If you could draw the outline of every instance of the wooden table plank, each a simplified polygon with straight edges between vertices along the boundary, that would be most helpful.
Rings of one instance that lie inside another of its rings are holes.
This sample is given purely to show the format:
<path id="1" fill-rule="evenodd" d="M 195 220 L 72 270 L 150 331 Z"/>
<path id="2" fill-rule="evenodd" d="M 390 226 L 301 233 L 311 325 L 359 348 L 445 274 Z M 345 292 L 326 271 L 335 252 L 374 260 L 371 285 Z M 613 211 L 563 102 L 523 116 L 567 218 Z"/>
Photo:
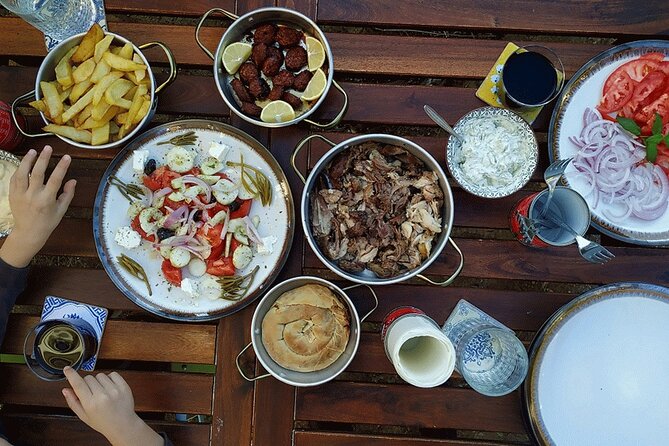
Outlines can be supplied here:
<path id="1" fill-rule="evenodd" d="M 525 429 L 521 415 L 521 404 L 519 392 L 496 398 L 485 397 L 471 390 L 441 387 L 423 389 L 402 385 L 386 385 L 340 382 L 331 382 L 321 386 L 308 388 L 297 388 L 296 393 L 296 420 L 307 420 L 350 423 L 381 424 L 390 425 L 481 430 L 524 433 Z"/>
<path id="2" fill-rule="evenodd" d="M 394 3 L 392 8 L 383 0 L 339 0 L 319 3 L 318 21 L 324 23 L 345 23 L 351 26 L 388 26 L 466 30 L 470 31 L 521 31 L 529 33 L 566 33 L 592 35 L 603 34 L 653 35 L 669 33 L 669 3 L 661 0 L 653 0 L 642 3 L 631 0 L 595 0 L 584 2 L 570 2 L 566 5 L 562 2 L 523 0 L 504 1 L 503 7 L 491 2 L 475 2 L 460 0 L 445 2 L 438 0 L 410 0 Z"/>
<path id="3" fill-rule="evenodd" d="M 231 0 L 196 0 L 180 3 L 162 0 L 106 0 L 105 5 L 107 13 L 116 13 L 118 12 L 129 13 L 171 15 L 184 16 L 200 16 L 210 9 L 216 7 L 222 8 L 231 11 L 235 11 L 235 1 Z"/>
<path id="4" fill-rule="evenodd" d="M 124 370 L 119 372 L 128 383 L 133 391 L 135 402 L 135 407 L 138 412 L 168 412 L 198 414 L 211 414 L 211 397 L 213 386 L 213 376 L 198 374 L 157 372 L 144 372 Z M 47 382 L 36 378 L 25 365 L 1 364 L 0 369 L 0 380 L 3 384 L 0 388 L 0 401 L 9 404 L 65 408 L 67 406 L 60 390 L 65 386 L 62 382 Z M 96 370 L 95 373 L 110 372 L 105 370 Z"/>
<path id="5" fill-rule="evenodd" d="M 98 445 L 107 444 L 106 439 L 91 428 L 75 417 L 69 416 L 40 415 L 26 414 L 17 414 L 11 413 L 2 416 L 8 431 L 9 438 L 16 441 L 20 440 L 20 444 L 27 446 L 39 446 L 47 444 L 51 446 L 69 446 L 77 444 L 86 445 Z M 147 420 L 147 424 L 157 431 L 166 433 L 172 442 L 181 446 L 201 446 L 209 444 L 209 426 L 204 424 L 191 424 L 162 421 Z"/>
<path id="6" fill-rule="evenodd" d="M 107 322 L 100 349 L 100 359 L 146 361 L 174 362 L 214 364 L 215 355 L 216 325 L 204 325 L 164 323 L 135 322 L 119 320 L 111 320 Z M 37 316 L 13 315 L 10 319 L 6 336 L 2 346 L 2 353 L 22 354 L 26 334 L 40 322 Z"/>
<path id="7" fill-rule="evenodd" d="M 491 442 L 448 440 L 378 435 L 365 435 L 346 433 L 324 432 L 315 432 L 298 430 L 294 432 L 294 442 L 295 446 L 357 446 L 361 445 L 370 446 L 491 446 Z M 495 442 L 494 446 L 504 446 L 508 443 L 501 443 Z"/>

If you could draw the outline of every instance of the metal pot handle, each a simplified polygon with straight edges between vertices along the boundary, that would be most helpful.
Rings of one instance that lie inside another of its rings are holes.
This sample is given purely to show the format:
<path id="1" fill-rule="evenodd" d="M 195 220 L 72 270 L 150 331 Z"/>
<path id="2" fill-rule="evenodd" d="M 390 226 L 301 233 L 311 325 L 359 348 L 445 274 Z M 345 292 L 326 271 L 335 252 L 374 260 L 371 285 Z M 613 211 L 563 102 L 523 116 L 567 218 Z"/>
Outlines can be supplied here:
<path id="1" fill-rule="evenodd" d="M 415 277 L 417 277 L 432 284 L 444 287 L 449 285 L 455 280 L 462 270 L 464 266 L 464 255 L 460 249 L 450 236 L 448 240 L 458 253 L 460 257 L 460 261 L 459 265 L 456 270 L 449 278 L 442 282 L 436 282 L 420 274 Z"/>
<path id="2" fill-rule="evenodd" d="M 304 121 L 322 129 L 327 129 L 333 127 L 339 123 L 342 119 L 346 112 L 348 108 L 348 96 L 344 89 L 335 81 L 333 80 L 334 85 L 342 94 L 344 98 L 344 103 L 341 110 L 334 119 L 330 122 L 326 124 L 321 124 L 314 121 L 308 119 L 304 119 Z"/>
<path id="3" fill-rule="evenodd" d="M 12 119 L 14 124 L 20 132 L 22 134 L 27 137 L 39 137 L 53 135 L 53 134 L 49 132 L 36 134 L 32 134 L 28 133 L 22 129 L 20 125 L 16 116 L 16 109 L 19 104 L 35 97 L 35 89 L 20 96 L 13 101 L 11 105 L 11 113 Z"/>
<path id="4" fill-rule="evenodd" d="M 144 49 L 156 46 L 160 47 L 165 53 L 169 63 L 170 67 L 170 71 L 168 79 L 155 89 L 155 94 L 157 94 L 169 85 L 176 79 L 177 75 L 177 68 L 175 58 L 171 50 L 163 43 L 158 41 L 154 41 L 139 46 L 138 48 L 143 50 Z"/>
<path id="5" fill-rule="evenodd" d="M 236 359 L 236 365 L 239 372 L 242 377 L 246 380 L 250 382 L 252 382 L 271 376 L 269 373 L 262 375 L 254 377 L 248 377 L 243 371 L 240 364 L 239 360 L 242 355 L 252 344 L 253 343 L 248 343 L 241 351 L 237 356 Z"/>
<path id="6" fill-rule="evenodd" d="M 295 172 L 302 181 L 303 183 L 307 183 L 305 177 L 298 168 L 296 164 L 296 158 L 299 153 L 306 143 L 312 139 L 318 138 L 324 141 L 333 147 L 337 144 L 319 134 L 314 134 L 308 136 L 301 141 L 296 147 L 293 152 L 291 156 L 290 161 L 292 167 Z"/>
<path id="7" fill-rule="evenodd" d="M 203 15 L 199 21 L 196 27 L 195 32 L 195 38 L 197 43 L 204 52 L 213 60 L 215 59 L 213 53 L 207 49 L 201 41 L 199 35 L 200 30 L 204 22 L 208 17 L 208 16 L 214 12 L 220 12 L 232 20 L 236 20 L 240 17 L 224 9 L 220 8 L 212 8 Z"/>
<path id="8" fill-rule="evenodd" d="M 344 290 L 344 291 L 361 286 L 365 286 L 369 289 L 371 293 L 375 303 L 373 308 L 363 316 L 360 320 L 361 324 L 363 322 L 377 309 L 378 305 L 378 298 L 374 290 L 369 285 L 365 284 L 355 284 L 342 289 Z"/>

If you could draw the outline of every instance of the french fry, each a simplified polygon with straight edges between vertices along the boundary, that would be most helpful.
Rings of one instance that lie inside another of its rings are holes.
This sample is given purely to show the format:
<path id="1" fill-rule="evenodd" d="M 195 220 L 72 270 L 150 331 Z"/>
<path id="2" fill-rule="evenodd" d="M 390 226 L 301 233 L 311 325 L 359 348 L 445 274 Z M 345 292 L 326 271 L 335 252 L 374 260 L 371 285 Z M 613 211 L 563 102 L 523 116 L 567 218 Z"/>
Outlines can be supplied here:
<path id="1" fill-rule="evenodd" d="M 151 106 L 151 103 L 150 98 L 145 97 L 141 106 L 137 114 L 133 120 L 132 124 L 137 124 L 142 121 L 149 111 Z"/>
<path id="2" fill-rule="evenodd" d="M 132 44 L 128 43 L 126 43 L 121 49 L 118 54 L 121 57 L 125 59 L 132 60 L 133 53 L 133 49 Z"/>
<path id="3" fill-rule="evenodd" d="M 100 26 L 96 22 L 88 31 L 81 41 L 77 50 L 72 56 L 71 59 L 73 63 L 80 63 L 94 56 L 95 46 L 99 42 L 105 37 L 104 32 Z"/>
<path id="4" fill-rule="evenodd" d="M 100 63 L 103 57 L 103 54 L 108 51 L 109 47 L 113 40 L 113 35 L 107 35 L 99 42 L 95 45 L 94 54 L 94 59 L 96 63 Z"/>
<path id="5" fill-rule="evenodd" d="M 133 97 L 132 103 L 128 111 L 128 115 L 123 126 L 127 130 L 131 129 L 132 124 L 144 101 L 144 96 L 147 92 L 146 86 L 142 85 L 136 87 L 135 93 Z"/>
<path id="6" fill-rule="evenodd" d="M 108 143 L 109 141 L 110 131 L 109 133 L 110 127 L 109 122 L 106 122 L 105 124 L 92 130 L 92 134 L 91 145 L 99 145 Z"/>
<path id="7" fill-rule="evenodd" d="M 110 121 L 109 123 L 110 127 L 110 131 L 109 129 L 110 135 L 117 135 L 119 131 L 119 127 L 114 121 Z"/>
<path id="8" fill-rule="evenodd" d="M 117 71 L 113 71 L 103 77 L 94 88 L 95 92 L 93 100 L 93 104 L 96 105 L 98 104 L 104 95 L 105 91 L 109 88 L 110 85 L 123 76 L 123 72 Z"/>
<path id="9" fill-rule="evenodd" d="M 115 47 L 110 47 L 108 52 L 111 52 L 113 54 L 118 55 L 122 47 L 118 46 L 113 46 Z"/>
<path id="10" fill-rule="evenodd" d="M 137 80 L 136 84 L 137 83 L 140 82 L 145 78 L 146 74 L 146 69 L 142 70 L 138 70 L 134 71 L 134 74 Z M 143 61 L 139 54 L 135 53 L 132 58 L 133 61 L 139 64 L 143 64 Z"/>
<path id="11" fill-rule="evenodd" d="M 144 70 L 147 68 L 146 65 L 140 64 L 137 63 L 114 54 L 110 52 L 108 52 L 103 55 L 103 59 L 114 69 L 126 72 L 131 71 Z"/>
<path id="12" fill-rule="evenodd" d="M 59 84 L 65 88 L 67 88 L 75 82 L 72 78 L 72 67 L 70 61 L 71 56 L 77 51 L 78 47 L 77 45 L 71 49 L 63 56 L 55 67 L 56 79 Z"/>
<path id="13" fill-rule="evenodd" d="M 40 83 L 40 87 L 44 96 L 44 101 L 47 107 L 48 115 L 53 119 L 55 119 L 63 113 L 63 105 L 56 87 L 51 83 L 42 81 Z"/>
<path id="14" fill-rule="evenodd" d="M 93 106 L 91 115 L 93 119 L 97 120 L 101 120 L 102 118 L 112 106 L 105 101 L 100 101 L 98 104 Z"/>
<path id="15" fill-rule="evenodd" d="M 37 110 L 43 113 L 47 113 L 47 107 L 43 100 L 35 100 L 37 101 L 32 101 L 28 104 Z"/>
<path id="16" fill-rule="evenodd" d="M 116 139 L 117 140 L 123 139 L 127 133 L 127 132 L 121 125 L 117 134 Z"/>
<path id="17" fill-rule="evenodd" d="M 69 87 L 68 89 L 60 91 L 59 94 L 59 95 L 61 102 L 64 102 L 69 96 L 73 88 L 74 87 Z M 56 85 L 57 87 L 59 86 L 57 85 Z"/>
<path id="18" fill-rule="evenodd" d="M 74 85 L 71 90 L 69 95 L 69 99 L 70 103 L 74 103 L 94 84 L 88 79 Z"/>
<path id="19" fill-rule="evenodd" d="M 123 97 L 134 85 L 133 83 L 126 79 L 116 79 L 104 93 L 105 100 L 108 104 L 115 105 L 128 109 L 130 108 L 131 102 Z"/>
<path id="20" fill-rule="evenodd" d="M 83 129 L 91 129 L 98 128 L 109 122 L 111 120 L 118 114 L 119 109 L 115 106 L 111 106 L 110 108 L 100 120 L 96 120 L 91 116 L 78 128 Z"/>
<path id="21" fill-rule="evenodd" d="M 63 122 L 67 122 L 84 109 L 88 105 L 92 102 L 95 89 L 91 89 L 74 104 L 65 112 L 63 112 L 62 117 Z"/>
<path id="22" fill-rule="evenodd" d="M 128 116 L 128 112 L 124 112 L 117 115 L 116 114 L 115 121 L 118 125 L 123 126 L 126 122 Z"/>
<path id="23" fill-rule="evenodd" d="M 93 105 L 89 103 L 79 114 L 78 113 L 74 119 L 74 126 L 78 128 L 90 117 L 92 113 Z"/>
<path id="24" fill-rule="evenodd" d="M 91 57 L 78 66 L 72 73 L 72 77 L 75 83 L 75 84 L 80 83 L 89 78 L 92 74 L 95 69 L 96 65 L 95 61 Z"/>
<path id="25" fill-rule="evenodd" d="M 94 83 L 98 83 L 101 79 L 111 71 L 111 67 L 104 61 L 97 62 L 97 64 L 92 74 L 91 73 L 90 81 Z"/>
<path id="26" fill-rule="evenodd" d="M 69 126 L 57 125 L 53 124 L 49 124 L 42 128 L 42 130 L 56 134 L 75 141 L 80 142 L 87 144 L 91 144 L 92 136 L 90 131 L 83 130 L 79 130 L 73 127 Z"/>

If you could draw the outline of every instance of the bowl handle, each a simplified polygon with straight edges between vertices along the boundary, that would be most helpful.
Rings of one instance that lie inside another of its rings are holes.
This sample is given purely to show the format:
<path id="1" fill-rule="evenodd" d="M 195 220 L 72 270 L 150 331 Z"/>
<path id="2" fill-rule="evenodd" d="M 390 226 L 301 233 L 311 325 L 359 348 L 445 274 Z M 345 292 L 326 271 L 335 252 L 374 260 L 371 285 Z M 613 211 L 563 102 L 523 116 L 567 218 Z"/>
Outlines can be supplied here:
<path id="1" fill-rule="evenodd" d="M 169 63 L 170 67 L 170 71 L 168 79 L 155 89 L 155 94 L 157 94 L 169 85 L 176 79 L 177 75 L 177 68 L 175 59 L 173 54 L 171 50 L 163 43 L 158 41 L 153 41 L 139 46 L 139 49 L 144 49 L 156 46 L 160 47 L 165 53 Z"/>
<path id="2" fill-rule="evenodd" d="M 239 360 L 242 355 L 252 344 L 253 343 L 250 343 L 245 346 L 237 356 L 236 359 L 236 365 L 239 372 L 242 377 L 246 380 L 250 382 L 251 382 L 271 376 L 271 374 L 267 373 L 268 374 L 261 375 L 254 377 L 248 377 L 243 371 L 240 364 Z"/>
<path id="3" fill-rule="evenodd" d="M 455 249 L 458 253 L 460 257 L 460 261 L 459 265 L 456 270 L 449 278 L 442 282 L 437 282 L 430 279 L 420 274 L 415 277 L 417 277 L 432 284 L 444 287 L 449 285 L 455 280 L 462 270 L 464 266 L 464 258 L 463 253 L 451 237 L 449 237 L 448 241 Z"/>
<path id="4" fill-rule="evenodd" d="M 208 17 L 208 16 L 214 12 L 220 12 L 229 18 L 233 20 L 237 20 L 239 16 L 236 15 L 221 8 L 212 8 L 203 15 L 200 19 L 197 25 L 195 30 L 195 34 L 196 42 L 205 53 L 213 60 L 215 59 L 213 53 L 208 49 L 205 46 L 201 41 L 199 36 L 200 30 L 204 22 Z"/>
<path id="5" fill-rule="evenodd" d="M 307 183 L 305 177 L 298 168 L 296 164 L 296 160 L 297 156 L 306 143 L 312 139 L 318 138 L 324 141 L 333 147 L 337 144 L 328 139 L 318 134 L 314 134 L 308 136 L 301 141 L 296 147 L 293 152 L 291 156 L 290 161 L 292 167 L 295 172 L 302 181 L 303 183 Z"/>
<path id="6" fill-rule="evenodd" d="M 322 129 L 327 129 L 333 127 L 339 123 L 342 119 L 346 112 L 348 108 L 348 102 L 349 104 L 348 96 L 344 89 L 335 81 L 333 80 L 334 85 L 342 94 L 344 98 L 344 102 L 342 108 L 335 118 L 330 122 L 325 124 L 321 124 L 314 121 L 308 119 L 304 119 L 304 121 Z"/>
<path id="7" fill-rule="evenodd" d="M 14 124 L 20 132 L 22 134 L 27 137 L 39 137 L 53 135 L 53 134 L 49 132 L 36 134 L 32 134 L 28 133 L 22 129 L 20 125 L 16 116 L 16 109 L 19 104 L 28 100 L 35 98 L 35 90 L 33 90 L 20 96 L 13 101 L 11 105 L 11 113 L 12 119 Z"/>
<path id="8" fill-rule="evenodd" d="M 363 322 L 377 309 L 378 305 L 378 298 L 375 292 L 372 288 L 371 286 L 364 284 L 357 284 L 343 288 L 344 291 L 361 286 L 363 286 L 367 287 L 370 291 L 374 300 L 374 307 L 363 316 L 360 320 L 361 324 Z"/>

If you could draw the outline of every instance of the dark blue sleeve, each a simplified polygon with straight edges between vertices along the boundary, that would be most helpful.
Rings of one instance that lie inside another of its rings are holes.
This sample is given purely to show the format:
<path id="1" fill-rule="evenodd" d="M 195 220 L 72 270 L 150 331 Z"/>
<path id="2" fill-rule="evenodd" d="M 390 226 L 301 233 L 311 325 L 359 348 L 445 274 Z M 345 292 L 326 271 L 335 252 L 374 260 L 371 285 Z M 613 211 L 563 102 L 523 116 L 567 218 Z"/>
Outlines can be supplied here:
<path id="1" fill-rule="evenodd" d="M 163 437 L 164 441 L 164 446 L 173 446 L 173 444 L 169 439 L 165 433 L 159 433 L 160 436 Z"/>
<path id="2" fill-rule="evenodd" d="M 0 346 L 2 343 L 6 330 L 8 318 L 12 308 L 18 296 L 25 288 L 29 268 L 16 268 L 9 265 L 0 258 Z"/>

